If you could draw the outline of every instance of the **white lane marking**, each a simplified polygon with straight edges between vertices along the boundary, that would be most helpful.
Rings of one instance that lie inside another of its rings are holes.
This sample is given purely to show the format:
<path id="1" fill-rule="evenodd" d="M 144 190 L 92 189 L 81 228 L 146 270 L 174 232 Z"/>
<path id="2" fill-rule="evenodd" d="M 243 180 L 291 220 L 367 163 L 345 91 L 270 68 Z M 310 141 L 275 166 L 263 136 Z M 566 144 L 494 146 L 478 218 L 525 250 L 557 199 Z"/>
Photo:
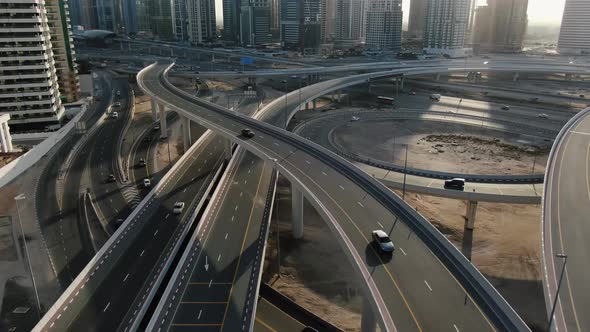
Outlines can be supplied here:
<path id="1" fill-rule="evenodd" d="M 107 312 L 106 311 L 110 305 L 110 301 L 105 307 L 103 310 L 103 312 Z"/>
<path id="2" fill-rule="evenodd" d="M 581 132 L 575 131 L 571 131 L 571 133 L 576 134 L 585 135 L 590 136 L 590 133 Z"/>
<path id="3" fill-rule="evenodd" d="M 225 240 L 227 240 L 228 234 L 227 232 L 225 235 Z"/>
<path id="4" fill-rule="evenodd" d="M 166 219 L 169 217 L 169 213 L 168 212 L 165 216 L 165 220 Z"/>
<path id="5" fill-rule="evenodd" d="M 186 188 L 182 191 L 185 192 L 187 191 L 187 188 Z"/>
<path id="6" fill-rule="evenodd" d="M 279 146 L 279 144 L 275 142 L 273 144 L 277 146 Z"/>
<path id="7" fill-rule="evenodd" d="M 307 160 L 304 161 L 308 164 L 311 165 L 311 163 Z"/>
<path id="8" fill-rule="evenodd" d="M 126 280 L 127 280 L 130 275 L 128 272 L 127 274 L 123 280 L 124 283 Z"/>
<path id="9" fill-rule="evenodd" d="M 247 184 L 247 180 L 244 180 L 244 184 Z"/>
<path id="10" fill-rule="evenodd" d="M 379 222 L 377 222 L 379 226 L 383 229 L 385 227 Z"/>
<path id="11" fill-rule="evenodd" d="M 142 251 L 139 256 L 141 256 L 139 257 L 143 256 L 145 250 L 142 250 Z"/>
<path id="12" fill-rule="evenodd" d="M 405 251 L 404 252 L 403 248 L 400 247 L 399 249 L 400 249 L 404 256 L 406 256 L 407 255 Z"/>
<path id="13" fill-rule="evenodd" d="M 221 257 L 221 253 L 220 255 L 219 253 L 217 261 L 219 262 Z"/>
<path id="14" fill-rule="evenodd" d="M 211 279 L 209 284 L 209 288 L 211 288 L 211 287 L 213 280 L 214 279 Z"/>
<path id="15" fill-rule="evenodd" d="M 232 216 L 231 221 L 234 221 L 234 216 Z"/>
<path id="16" fill-rule="evenodd" d="M 240 192 L 240 197 L 242 197 L 243 193 L 244 192 Z"/>
<path id="17" fill-rule="evenodd" d="M 453 326 L 456 332 L 460 332 L 460 331 L 456 324 L 453 324 Z"/>
<path id="18" fill-rule="evenodd" d="M 327 176 L 327 175 L 324 171 L 320 172 L 325 176 Z"/>
<path id="19" fill-rule="evenodd" d="M 428 282 L 425 280 L 424 281 L 424 282 L 430 291 L 432 291 L 432 289 Z"/>
<path id="20" fill-rule="evenodd" d="M 357 204 L 362 207 L 364 207 L 364 206 L 361 202 L 357 201 Z"/>
<path id="21" fill-rule="evenodd" d="M 236 205 L 234 210 L 237 211 L 238 205 Z M 232 218 L 232 220 L 233 220 L 233 219 Z"/>
<path id="22" fill-rule="evenodd" d="M 202 313 L 202 309 L 200 309 L 198 316 L 197 320 L 198 319 L 199 321 Z"/>
<path id="23" fill-rule="evenodd" d="M 156 230 L 153 235 L 155 238 L 156 234 L 157 236 L 158 230 Z"/>
<path id="24" fill-rule="evenodd" d="M 340 189 L 343 190 L 344 190 L 344 187 L 341 185 L 339 185 Z"/>

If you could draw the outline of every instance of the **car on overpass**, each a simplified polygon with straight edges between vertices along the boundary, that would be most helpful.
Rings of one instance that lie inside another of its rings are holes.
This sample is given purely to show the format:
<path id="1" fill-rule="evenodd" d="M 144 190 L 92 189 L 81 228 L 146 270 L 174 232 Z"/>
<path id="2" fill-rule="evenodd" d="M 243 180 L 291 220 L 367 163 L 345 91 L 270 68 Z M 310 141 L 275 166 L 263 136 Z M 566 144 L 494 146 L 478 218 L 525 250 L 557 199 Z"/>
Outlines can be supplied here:
<path id="1" fill-rule="evenodd" d="M 375 241 L 378 245 L 380 249 L 383 253 L 392 254 L 395 249 L 395 247 L 392 241 L 387 234 L 382 230 L 375 230 L 373 231 L 372 232 L 372 236 Z"/>
<path id="2" fill-rule="evenodd" d="M 253 138 L 255 135 L 255 134 L 252 130 L 248 128 L 243 128 L 241 132 L 242 136 L 249 138 Z"/>
<path id="3" fill-rule="evenodd" d="M 183 211 L 186 203 L 177 201 L 178 202 L 175 202 L 173 209 L 173 213 L 176 214 L 181 214 Z"/>

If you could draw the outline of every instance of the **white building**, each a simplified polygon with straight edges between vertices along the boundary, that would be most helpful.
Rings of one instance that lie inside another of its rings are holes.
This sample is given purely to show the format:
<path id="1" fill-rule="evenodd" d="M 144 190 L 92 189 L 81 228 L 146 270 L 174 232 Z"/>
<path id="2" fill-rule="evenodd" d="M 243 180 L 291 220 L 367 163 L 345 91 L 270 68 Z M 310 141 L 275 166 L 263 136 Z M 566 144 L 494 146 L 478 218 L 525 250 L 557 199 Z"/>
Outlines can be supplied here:
<path id="1" fill-rule="evenodd" d="M 452 57 L 458 57 L 465 56 L 468 51 L 464 48 L 465 34 L 469 18 L 470 0 L 429 0 L 427 8 L 427 12 L 423 37 L 424 51 L 429 54 L 440 54 Z"/>
<path id="2" fill-rule="evenodd" d="M 364 38 L 366 9 L 364 0 L 337 0 L 336 3 L 335 30 L 334 34 L 337 42 L 343 41 L 347 41 L 351 44 L 359 43 Z"/>
<path id="3" fill-rule="evenodd" d="M 196 44 L 210 41 L 215 39 L 216 35 L 216 25 L 215 2 L 214 0 L 185 0 L 187 20 L 187 31 L 188 39 L 191 43 Z"/>
<path id="4" fill-rule="evenodd" d="M 403 14 L 401 6 L 401 0 L 368 0 L 365 25 L 366 27 L 366 45 L 368 49 L 375 50 L 391 50 L 396 51 L 401 48 L 401 40 L 402 22 Z"/>
<path id="5" fill-rule="evenodd" d="M 590 54 L 590 0 L 566 0 L 558 43 L 558 49 L 561 54 L 569 54 L 573 55 L 578 54 Z"/>
<path id="6" fill-rule="evenodd" d="M 21 0 L 7 1 L 3 0 L 0 5 L 0 113 L 9 113 L 11 119 L 9 123 L 13 130 L 42 129 L 48 125 L 59 124 L 64 113 L 64 109 L 61 103 L 59 90 L 48 22 L 47 13 L 44 0 Z"/>
<path id="7" fill-rule="evenodd" d="M 10 118 L 10 114 L 0 114 L 0 152 L 7 153 L 13 151 L 12 139 L 10 134 L 10 130 L 8 126 L 8 122 Z"/>

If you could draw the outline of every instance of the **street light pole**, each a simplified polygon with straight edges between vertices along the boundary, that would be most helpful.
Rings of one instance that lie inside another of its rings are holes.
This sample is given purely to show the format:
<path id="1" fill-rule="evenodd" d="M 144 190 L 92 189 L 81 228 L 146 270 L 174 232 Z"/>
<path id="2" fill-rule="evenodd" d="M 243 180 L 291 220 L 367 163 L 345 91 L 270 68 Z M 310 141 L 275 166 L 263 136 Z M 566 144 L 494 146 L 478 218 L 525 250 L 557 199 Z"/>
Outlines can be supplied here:
<path id="1" fill-rule="evenodd" d="M 551 313 L 549 317 L 549 320 L 548 325 L 546 331 L 550 331 L 553 321 L 554 317 L 554 313 L 555 311 L 558 298 L 560 289 L 566 266 L 567 260 L 567 256 L 568 255 L 560 253 L 562 254 L 557 254 L 556 257 L 565 259 L 564 260 L 560 276 L 558 283 L 558 287 L 556 291 L 555 298 L 552 307 Z"/>
<path id="2" fill-rule="evenodd" d="M 41 319 L 41 307 L 40 300 L 34 276 L 30 259 L 30 255 L 29 253 L 21 218 L 20 212 L 19 205 L 18 201 L 26 199 L 23 193 L 13 198 L 16 202 L 17 214 L 21 231 L 23 243 L 25 248 L 25 250 L 29 271 L 31 278 L 36 300 L 37 308 L 38 319 Z"/>
<path id="3" fill-rule="evenodd" d="M 408 144 L 405 144 L 405 156 L 404 171 L 403 186 L 402 199 L 405 200 L 406 179 L 407 175 L 407 168 L 408 150 Z"/>

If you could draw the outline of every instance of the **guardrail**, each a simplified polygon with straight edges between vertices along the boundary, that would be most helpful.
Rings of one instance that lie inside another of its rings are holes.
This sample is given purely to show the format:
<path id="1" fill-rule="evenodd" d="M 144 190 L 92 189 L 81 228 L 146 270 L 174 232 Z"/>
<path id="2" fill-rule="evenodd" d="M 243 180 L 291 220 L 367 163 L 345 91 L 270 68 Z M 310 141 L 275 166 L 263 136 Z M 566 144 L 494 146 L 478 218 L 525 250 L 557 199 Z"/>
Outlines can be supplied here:
<path id="1" fill-rule="evenodd" d="M 542 208 L 541 215 L 542 222 L 541 235 L 541 242 L 543 265 L 544 294 L 547 313 L 549 315 L 552 309 L 552 304 L 554 300 L 552 297 L 552 288 L 556 289 L 558 285 L 551 285 L 549 281 L 548 263 L 553 270 L 553 274 L 555 277 L 554 262 L 554 254 L 551 247 L 551 242 L 549 237 L 549 243 L 547 248 L 546 241 L 547 233 L 550 232 L 551 223 L 548 219 L 550 218 L 550 203 L 546 198 L 550 196 L 551 190 L 552 179 L 554 175 L 554 170 L 555 158 L 561 147 L 565 135 L 584 117 L 590 113 L 590 107 L 579 112 L 567 122 L 556 137 L 548 158 L 547 163 L 545 177 L 545 184 L 541 207 Z M 565 319 L 557 311 L 555 314 L 555 327 L 559 321 Z"/>
<path id="2" fill-rule="evenodd" d="M 292 133 L 279 129 L 272 125 L 226 110 L 222 107 L 206 101 L 188 97 L 178 93 L 161 72 L 159 79 L 162 84 L 178 97 L 240 123 L 257 131 L 283 141 L 307 153 L 338 171 L 365 191 L 394 214 L 405 220 L 407 224 L 443 263 L 466 289 L 474 300 L 502 331 L 529 331 L 527 326 L 482 274 L 454 247 L 452 243 L 424 218 L 377 180 L 369 176 L 344 159 L 330 151 L 314 143 L 308 141 Z"/>

